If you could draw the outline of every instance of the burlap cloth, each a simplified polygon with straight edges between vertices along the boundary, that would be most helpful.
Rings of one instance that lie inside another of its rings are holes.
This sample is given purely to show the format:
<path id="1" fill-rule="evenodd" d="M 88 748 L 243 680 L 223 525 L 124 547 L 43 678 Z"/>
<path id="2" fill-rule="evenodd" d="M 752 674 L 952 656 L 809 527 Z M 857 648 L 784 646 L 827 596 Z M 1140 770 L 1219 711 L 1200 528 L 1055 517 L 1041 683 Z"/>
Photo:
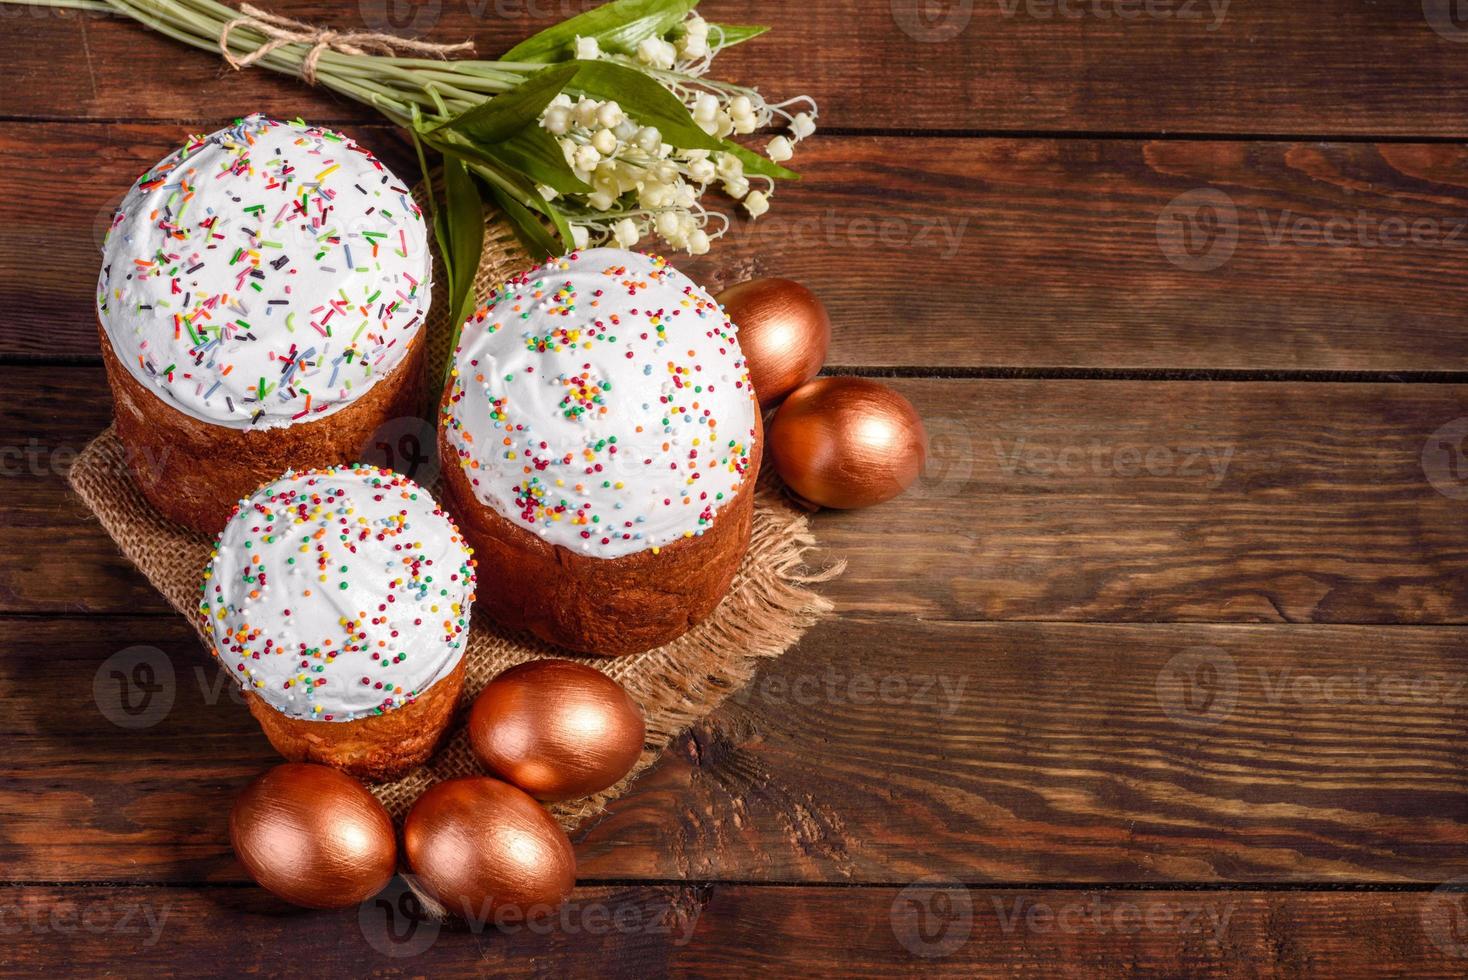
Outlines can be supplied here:
<path id="1" fill-rule="evenodd" d="M 750 679 L 760 659 L 783 654 L 831 605 L 805 586 L 838 575 L 839 565 L 812 574 L 804 570 L 803 554 L 813 543 L 804 514 L 791 505 L 768 476 L 758 485 L 751 547 L 727 597 L 710 618 L 673 643 L 645 653 L 611 660 L 575 657 L 526 635 L 507 633 L 475 614 L 466 653 L 465 696 L 446 742 L 431 761 L 400 780 L 371 788 L 399 821 L 426 788 L 443 779 L 483 772 L 470 751 L 463 724 L 465 710 L 489 679 L 513 665 L 547 656 L 583 660 L 617 680 L 644 708 L 647 725 L 646 745 L 636 765 L 626 779 L 595 796 L 552 806 L 552 813 L 568 831 L 598 812 L 661 753 L 674 736 L 708 714 Z M 200 585 L 212 541 L 163 518 L 144 499 L 126 470 L 123 447 L 110 426 L 82 452 L 70 471 L 70 483 L 124 553 L 174 607 L 198 628 L 196 613 Z M 491 216 L 486 223 L 486 241 L 475 283 L 476 295 L 482 298 L 507 278 L 532 264 L 507 228 Z M 439 392 L 451 336 L 442 289 L 445 278 L 435 256 L 435 297 L 428 323 L 430 391 Z M 493 588 L 493 582 L 480 581 L 479 588 Z"/>

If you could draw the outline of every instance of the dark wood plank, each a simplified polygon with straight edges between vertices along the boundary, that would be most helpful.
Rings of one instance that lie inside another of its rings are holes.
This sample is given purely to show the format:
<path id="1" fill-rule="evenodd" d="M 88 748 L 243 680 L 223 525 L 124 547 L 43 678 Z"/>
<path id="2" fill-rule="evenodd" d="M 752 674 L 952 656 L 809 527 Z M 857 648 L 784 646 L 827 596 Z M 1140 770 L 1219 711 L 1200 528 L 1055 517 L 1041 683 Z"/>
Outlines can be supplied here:
<path id="1" fill-rule="evenodd" d="M 817 141 L 803 159 L 808 179 L 783 191 L 771 215 L 743 223 L 705 259 L 679 262 L 713 290 L 750 276 L 781 275 L 805 282 L 827 301 L 836 325 L 830 363 L 843 366 L 1108 369 L 1453 371 L 1468 368 L 1468 286 L 1459 274 L 1468 242 L 1468 149 L 1445 145 L 1403 145 L 932 139 L 834 137 Z M 0 124 L 0 168 L 13 189 L 0 202 L 0 310 L 0 356 L 97 358 L 93 291 L 102 235 L 126 187 L 185 132 L 180 124 L 11 124 Z M 407 176 L 418 171 L 400 133 L 388 127 L 353 127 L 351 131 Z M 1216 237 L 1187 238 L 1206 226 Z"/>
<path id="2" fill-rule="evenodd" d="M 1468 479 L 1458 479 L 1466 387 L 1443 384 L 1383 384 L 926 380 L 898 379 L 893 384 L 912 399 L 928 423 L 935 449 L 930 475 L 907 495 L 874 511 L 818 514 L 814 526 L 823 549 L 813 560 L 849 559 L 849 572 L 824 588 L 846 612 L 909 613 L 948 619 L 1360 623 L 1468 623 L 1468 554 L 1460 530 Z M 128 613 L 164 607 L 69 492 L 62 474 L 74 456 L 108 421 L 108 396 L 100 368 L 9 367 L 0 400 L 0 422 L 12 441 L 0 446 L 8 505 L 0 519 L 9 547 L 0 553 L 0 611 Z"/>
<path id="3" fill-rule="evenodd" d="M 674 746 L 598 823 L 577 834 L 582 880 L 717 880 L 899 884 L 935 873 L 966 882 L 1432 882 L 1468 874 L 1468 794 L 1463 629 L 941 623 L 847 615 L 824 624 Z M 225 814 L 242 785 L 278 760 L 181 619 L 106 618 L 7 622 L 0 643 L 0 733 L 11 748 L 0 768 L 0 866 L 12 881 L 238 881 L 242 877 L 228 846 Z"/>
<path id="4" fill-rule="evenodd" d="M 1443 935 L 1460 895 L 1305 892 L 984 891 L 923 883 L 908 889 L 767 888 L 733 885 L 578 889 L 560 917 L 499 930 L 435 925 L 413 919 L 397 887 L 358 910 L 318 914 L 286 910 L 258 890 L 25 887 L 16 890 L 5 906 L 8 952 L 33 971 L 111 973 L 123 949 L 128 972 L 163 975 L 209 973 L 469 976 L 538 974 L 624 977 L 741 975 L 772 970 L 782 976 L 1107 977 L 1462 976 L 1464 949 Z"/>
<path id="5" fill-rule="evenodd" d="M 1463 33 L 1446 19 L 1447 0 L 1382 4 L 1358 0 L 1334 4 L 1324 17 L 1288 0 L 1139 2 L 1030 0 L 932 5 L 916 0 L 830 5 L 721 0 L 705 5 L 705 14 L 725 22 L 773 24 L 772 34 L 724 56 L 718 74 L 785 97 L 808 92 L 820 99 L 828 123 L 848 127 L 1257 133 L 1434 135 L 1463 137 L 1468 113 L 1468 67 L 1461 56 Z M 6 9 L 6 30 L 18 39 L 0 71 L 0 116 L 195 119 L 252 109 L 327 118 L 366 119 L 366 111 L 261 71 L 230 73 L 217 56 L 185 48 L 133 25 L 101 16 Z M 477 40 L 481 54 L 490 58 L 536 30 L 588 5 L 514 0 L 448 0 L 396 5 L 377 0 L 351 5 L 276 1 L 269 9 L 348 30 L 389 29 L 442 41 Z"/>

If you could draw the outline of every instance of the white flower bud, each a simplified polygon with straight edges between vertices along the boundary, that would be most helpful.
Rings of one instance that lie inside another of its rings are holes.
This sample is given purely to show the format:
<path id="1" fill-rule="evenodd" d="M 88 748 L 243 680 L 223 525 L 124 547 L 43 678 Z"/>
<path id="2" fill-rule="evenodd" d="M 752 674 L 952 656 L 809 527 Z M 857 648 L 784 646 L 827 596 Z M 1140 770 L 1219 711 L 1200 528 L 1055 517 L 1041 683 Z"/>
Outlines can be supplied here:
<path id="1" fill-rule="evenodd" d="M 639 241 L 641 236 L 636 224 L 631 218 L 624 218 L 613 227 L 614 234 L 617 244 L 623 248 L 633 248 Z"/>
<path id="2" fill-rule="evenodd" d="M 734 132 L 741 134 L 749 134 L 756 130 L 758 123 L 756 118 L 752 115 L 747 115 L 743 116 L 736 116 L 732 118 Z"/>
<path id="3" fill-rule="evenodd" d="M 636 52 L 637 60 L 653 68 L 670 68 L 676 58 L 676 51 L 671 44 L 659 38 L 649 37 L 642 40 L 638 45 Z"/>
<path id="4" fill-rule="evenodd" d="M 550 133 L 558 136 L 566 134 L 571 127 L 572 119 L 572 112 L 567 106 L 552 105 L 546 111 L 542 121 L 542 126 Z"/>
<path id="5" fill-rule="evenodd" d="M 676 237 L 681 237 L 681 223 L 679 215 L 674 212 L 663 212 L 657 216 L 656 227 L 658 234 L 671 242 Z"/>
<path id="6" fill-rule="evenodd" d="M 697 37 L 690 35 L 685 35 L 678 40 L 677 47 L 678 52 L 685 60 L 694 60 L 702 58 L 709 53 L 707 37 Z"/>
<path id="7" fill-rule="evenodd" d="M 687 239 L 688 252 L 693 255 L 704 255 L 710 250 L 711 242 L 707 233 L 700 228 L 691 233 Z"/>
<path id="8" fill-rule="evenodd" d="M 568 138 L 562 138 L 557 141 L 563 153 L 564 158 L 569 166 L 576 167 L 576 160 L 577 144 L 572 140 Z"/>
<path id="9" fill-rule="evenodd" d="M 657 128 L 649 126 L 645 126 L 636 131 L 635 140 L 637 146 L 645 152 L 651 154 L 657 153 L 662 143 L 661 134 Z"/>
<path id="10" fill-rule="evenodd" d="M 631 120 L 624 117 L 613 129 L 618 139 L 625 142 L 634 140 L 639 130 L 638 125 Z"/>
<path id="11" fill-rule="evenodd" d="M 709 93 L 702 93 L 696 99 L 691 113 L 696 121 L 707 121 L 715 119 L 719 113 L 720 105 L 717 97 Z"/>
<path id="12" fill-rule="evenodd" d="M 816 126 L 810 114 L 802 112 L 796 115 L 791 123 L 791 130 L 797 140 L 807 138 L 816 131 Z"/>
<path id="13" fill-rule="evenodd" d="M 591 144 L 602 156 L 609 156 L 615 152 L 618 147 L 618 142 L 615 134 L 609 129 L 601 129 L 593 136 Z"/>
<path id="14" fill-rule="evenodd" d="M 551 106 L 560 106 L 570 108 L 574 105 L 573 101 L 570 96 L 563 92 L 556 95 L 549 104 Z"/>
<path id="15" fill-rule="evenodd" d="M 750 192 L 750 185 L 748 180 L 742 177 L 728 179 L 724 182 L 723 187 L 726 193 L 731 197 L 737 200 L 745 197 Z"/>
<path id="16" fill-rule="evenodd" d="M 743 204 L 752 218 L 757 218 L 768 212 L 770 207 L 767 195 L 763 192 L 753 190 L 745 198 Z"/>
<path id="17" fill-rule="evenodd" d="M 558 196 L 558 192 L 552 187 L 542 184 L 537 184 L 537 191 L 545 201 L 554 201 Z"/>
<path id="18" fill-rule="evenodd" d="M 597 60 L 601 54 L 598 41 L 595 37 L 587 37 L 577 36 L 575 40 L 575 58 L 579 60 Z"/>
<path id="19" fill-rule="evenodd" d="M 601 159 L 601 154 L 594 146 L 584 145 L 577 148 L 575 152 L 574 164 L 579 170 L 593 171 Z"/>
<path id="20" fill-rule="evenodd" d="M 730 117 L 728 113 L 719 113 L 718 124 L 714 134 L 717 138 L 722 138 L 727 136 L 734 132 L 735 126 L 734 120 Z"/>
<path id="21" fill-rule="evenodd" d="M 684 21 L 682 25 L 687 36 L 694 37 L 707 38 L 709 34 L 709 25 L 707 21 L 700 16 L 695 14 Z"/>
<path id="22" fill-rule="evenodd" d="M 644 209 L 655 210 L 668 206 L 671 202 L 673 190 L 665 184 L 654 181 L 649 181 L 643 185 L 639 193 L 639 203 Z"/>
<path id="23" fill-rule="evenodd" d="M 601 127 L 609 129 L 615 128 L 624 119 L 625 115 L 617 102 L 614 100 L 603 103 L 599 108 L 597 114 L 597 122 Z"/>
<path id="24" fill-rule="evenodd" d="M 706 184 L 714 180 L 717 174 L 715 165 L 707 159 L 693 160 L 688 165 L 688 174 L 691 179 L 702 184 Z"/>
<path id="25" fill-rule="evenodd" d="M 581 225 L 571 225 L 572 236 L 574 248 L 579 249 L 585 249 L 589 242 L 589 233 L 587 228 Z"/>
<path id="26" fill-rule="evenodd" d="M 720 128 L 721 123 L 717 115 L 713 118 L 704 120 L 695 119 L 696 124 L 706 133 L 710 135 L 716 135 Z"/>
<path id="27" fill-rule="evenodd" d="M 685 182 L 680 181 L 674 187 L 674 202 L 677 207 L 688 209 L 692 209 L 698 199 L 699 193 L 693 186 Z"/>
<path id="28" fill-rule="evenodd" d="M 741 159 L 731 153 L 724 153 L 719 155 L 716 162 L 718 175 L 728 180 L 744 176 L 744 167 Z"/>
<path id="29" fill-rule="evenodd" d="M 575 120 L 578 125 L 589 128 L 596 124 L 597 115 L 601 107 L 601 103 L 595 100 L 583 98 L 576 105 L 574 111 Z"/>
<path id="30" fill-rule="evenodd" d="M 680 172 L 676 165 L 668 161 L 663 161 L 648 169 L 649 173 L 659 182 L 672 184 L 680 178 Z"/>
<path id="31" fill-rule="evenodd" d="M 784 162 L 790 160 L 794 154 L 793 145 L 789 139 L 782 135 L 772 139 L 767 147 L 767 156 L 774 162 Z"/>
<path id="32" fill-rule="evenodd" d="M 751 101 L 747 96 L 741 94 L 734 97 L 729 104 L 729 112 L 736 118 L 753 114 L 753 105 Z"/>
<path id="33" fill-rule="evenodd" d="M 591 207 L 601 211 L 606 211 L 611 209 L 616 202 L 617 198 L 614 194 L 608 191 L 598 189 L 587 196 L 587 200 Z"/>

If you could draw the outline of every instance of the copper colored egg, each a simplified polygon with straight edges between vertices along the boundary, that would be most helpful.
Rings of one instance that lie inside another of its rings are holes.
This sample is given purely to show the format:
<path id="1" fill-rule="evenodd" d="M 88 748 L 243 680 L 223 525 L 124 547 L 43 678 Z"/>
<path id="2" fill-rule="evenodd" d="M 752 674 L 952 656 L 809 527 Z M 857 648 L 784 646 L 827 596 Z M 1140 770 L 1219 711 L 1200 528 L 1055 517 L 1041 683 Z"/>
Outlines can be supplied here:
<path id="1" fill-rule="evenodd" d="M 395 874 L 397 854 L 394 826 L 386 810 L 361 783 L 334 769 L 314 764 L 290 763 L 275 767 L 250 783 L 236 800 L 230 816 L 230 836 L 236 855 L 254 880 L 279 897 L 296 905 L 320 909 L 352 907 L 380 891 Z"/>
<path id="2" fill-rule="evenodd" d="M 928 441 L 920 417 L 906 398 L 887 386 L 862 378 L 831 377 L 814 380 L 791 395 L 776 413 L 769 429 L 767 445 L 779 474 L 792 491 L 807 502 L 826 507 L 849 509 L 873 505 L 896 497 L 916 479 L 924 464 Z"/>
<path id="3" fill-rule="evenodd" d="M 787 279 L 767 278 L 739 283 L 715 297 L 738 328 L 738 341 L 747 361 L 754 389 L 762 408 L 770 407 L 820 372 L 827 354 L 831 337 L 831 324 L 824 306 L 805 286 Z"/>
<path id="4" fill-rule="evenodd" d="M 616 783 L 632 768 L 642 752 L 646 727 L 641 709 L 617 682 L 592 667 L 564 660 L 538 660 L 508 669 L 486 686 L 474 704 L 469 721 L 470 740 L 477 757 L 488 769 L 542 801 L 559 801 L 590 795 Z"/>
<path id="5" fill-rule="evenodd" d="M 484 777 L 464 777 L 441 782 L 428 789 L 412 807 L 404 823 L 404 848 L 410 866 L 427 892 L 450 912 L 473 922 L 488 922 L 498 912 L 510 910 L 527 917 L 558 906 L 575 886 L 575 859 L 569 839 L 543 807 L 524 792 L 500 780 Z"/>

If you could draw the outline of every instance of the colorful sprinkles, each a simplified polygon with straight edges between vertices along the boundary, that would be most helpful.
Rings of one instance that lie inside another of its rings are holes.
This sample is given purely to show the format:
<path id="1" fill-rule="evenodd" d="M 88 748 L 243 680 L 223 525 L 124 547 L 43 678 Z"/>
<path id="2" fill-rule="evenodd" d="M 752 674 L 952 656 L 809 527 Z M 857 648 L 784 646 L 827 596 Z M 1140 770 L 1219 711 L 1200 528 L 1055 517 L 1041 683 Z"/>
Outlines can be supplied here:
<path id="1" fill-rule="evenodd" d="M 416 483 L 394 472 L 360 465 L 288 474 L 240 502 L 217 541 L 202 585 L 199 618 L 217 657 L 241 686 L 290 717 L 339 723 L 386 712 L 409 703 L 455 668 L 467 639 L 476 565 L 451 518 Z"/>
<path id="2" fill-rule="evenodd" d="M 659 257 L 613 249 L 594 249 L 553 260 L 507 283 L 465 324 L 442 422 L 479 500 L 550 541 L 588 555 L 612 559 L 704 533 L 748 477 L 755 436 L 755 408 L 746 365 L 732 324 L 714 299 Z"/>
<path id="3" fill-rule="evenodd" d="M 430 258 L 422 215 L 404 185 L 375 157 L 350 139 L 329 130 L 252 115 L 212 135 L 195 137 L 143 175 L 124 199 L 108 232 L 97 296 L 98 313 L 115 353 L 136 379 L 178 409 L 202 421 L 238 428 L 281 426 L 325 416 L 356 399 L 399 364 L 417 338 L 430 300 Z"/>

